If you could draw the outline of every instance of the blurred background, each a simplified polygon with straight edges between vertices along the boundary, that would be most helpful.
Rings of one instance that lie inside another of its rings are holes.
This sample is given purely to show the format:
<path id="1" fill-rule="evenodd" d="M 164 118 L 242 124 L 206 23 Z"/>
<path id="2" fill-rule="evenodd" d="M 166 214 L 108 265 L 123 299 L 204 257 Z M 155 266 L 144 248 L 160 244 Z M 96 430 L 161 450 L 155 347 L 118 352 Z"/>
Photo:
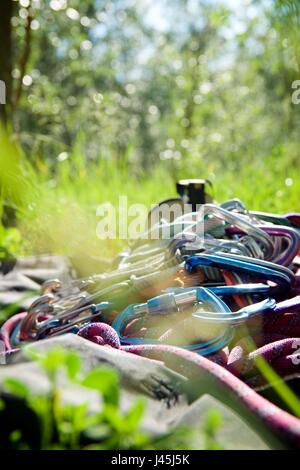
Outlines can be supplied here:
<path id="1" fill-rule="evenodd" d="M 297 92 L 300 78 L 300 5 L 298 0 L 24 0 L 2 0 L 0 6 L 0 79 L 6 83 L 6 105 L 0 105 L 1 130 L 0 165 L 1 210 L 0 245 L 17 254 L 54 252 L 72 255 L 111 255 L 122 247 L 123 241 L 100 241 L 96 235 L 96 206 L 106 200 L 117 204 L 118 195 L 128 195 L 129 201 L 150 204 L 175 195 L 175 181 L 181 177 L 210 179 L 214 185 L 214 196 L 219 202 L 238 196 L 249 208 L 280 212 L 299 210 L 299 152 L 300 96 Z"/>

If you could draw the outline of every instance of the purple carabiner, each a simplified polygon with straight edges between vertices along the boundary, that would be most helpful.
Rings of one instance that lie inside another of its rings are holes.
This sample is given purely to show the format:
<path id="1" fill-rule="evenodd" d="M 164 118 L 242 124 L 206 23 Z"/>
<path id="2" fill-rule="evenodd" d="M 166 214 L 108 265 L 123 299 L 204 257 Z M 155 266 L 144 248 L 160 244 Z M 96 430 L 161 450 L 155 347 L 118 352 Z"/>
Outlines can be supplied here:
<path id="1" fill-rule="evenodd" d="M 264 231 L 270 235 L 274 237 L 282 237 L 288 241 L 288 246 L 279 256 L 272 260 L 274 262 L 281 265 L 285 266 L 289 266 L 300 251 L 300 235 L 295 229 L 283 226 L 265 226 L 263 225 L 259 227 Z"/>
<path id="2" fill-rule="evenodd" d="M 295 297 L 279 302 L 274 309 L 274 313 L 280 313 L 280 314 L 299 311 L 300 313 L 300 295 L 295 296 Z"/>

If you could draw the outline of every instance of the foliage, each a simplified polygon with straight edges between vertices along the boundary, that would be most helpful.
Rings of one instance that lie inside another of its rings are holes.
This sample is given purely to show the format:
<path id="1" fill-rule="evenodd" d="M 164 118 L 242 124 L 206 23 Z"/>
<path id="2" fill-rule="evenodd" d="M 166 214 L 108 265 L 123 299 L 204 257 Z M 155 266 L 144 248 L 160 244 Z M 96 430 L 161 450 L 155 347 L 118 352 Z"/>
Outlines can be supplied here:
<path id="1" fill-rule="evenodd" d="M 192 168 L 183 166 L 172 177 L 169 161 L 165 161 L 150 174 L 143 172 L 137 177 L 131 174 L 127 165 L 119 171 L 111 161 L 87 163 L 81 158 L 82 152 L 78 143 L 70 154 L 71 158 L 61 162 L 58 166 L 54 177 L 50 168 L 45 165 L 37 170 L 30 166 L 23 156 L 17 165 L 13 159 L 16 149 L 13 145 L 0 154 L 1 161 L 13 166 L 11 174 L 17 173 L 17 185 L 8 184 L 9 192 L 5 191 L 6 185 L 3 185 L 3 201 L 10 202 L 17 210 L 16 227 L 8 229 L 0 226 L 1 242 L 16 254 L 26 254 L 50 252 L 85 258 L 89 256 L 112 257 L 127 244 L 127 240 L 98 240 L 96 230 L 99 219 L 96 215 L 97 206 L 108 201 L 118 207 L 119 195 L 126 195 L 129 203 L 143 203 L 149 207 L 160 200 L 176 195 L 175 186 L 175 178 L 196 176 L 207 177 L 214 183 L 214 198 L 221 202 L 229 198 L 238 197 L 251 209 L 272 211 L 282 213 L 299 209 L 298 195 L 300 188 L 297 166 L 287 166 L 281 150 L 258 163 L 252 160 L 240 168 L 233 163 L 221 169 L 216 164 L 205 166 L 198 160 Z M 16 206 L 15 199 L 20 201 Z"/>
<path id="2" fill-rule="evenodd" d="M 23 8 L 28 0 L 21 0 L 12 20 L 16 39 L 14 52 L 15 62 L 13 74 L 17 86 L 21 79 L 23 92 L 18 109 L 14 115 L 14 128 L 29 157 L 39 169 L 47 164 L 54 176 L 63 160 L 73 158 L 74 142 L 82 139 L 81 163 L 110 160 L 118 169 L 127 163 L 134 174 L 151 169 L 158 163 L 165 164 L 173 177 L 182 167 L 211 167 L 220 171 L 233 168 L 239 170 L 248 164 L 259 165 L 273 155 L 285 160 L 287 166 L 297 167 L 298 145 L 299 107 L 291 103 L 292 83 L 298 77 L 298 52 L 297 2 L 280 0 L 248 2 L 241 0 L 241 8 L 235 9 L 226 0 L 194 2 L 190 0 L 138 1 L 126 0 L 110 2 L 99 0 L 80 1 L 76 0 L 32 0 L 29 9 Z M 32 18 L 31 53 L 25 77 L 21 76 L 20 58 L 25 45 L 29 11 Z"/>

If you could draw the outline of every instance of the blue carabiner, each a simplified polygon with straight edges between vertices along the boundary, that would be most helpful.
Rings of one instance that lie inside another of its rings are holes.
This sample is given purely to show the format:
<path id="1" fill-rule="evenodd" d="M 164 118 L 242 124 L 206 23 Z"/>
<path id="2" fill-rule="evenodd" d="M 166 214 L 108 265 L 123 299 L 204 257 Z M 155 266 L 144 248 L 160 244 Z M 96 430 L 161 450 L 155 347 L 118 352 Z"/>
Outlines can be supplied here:
<path id="1" fill-rule="evenodd" d="M 113 322 L 112 326 L 118 333 L 121 343 L 126 344 L 161 344 L 160 340 L 135 337 L 126 337 L 122 335 L 122 331 L 126 324 L 135 318 L 139 318 L 146 315 L 164 315 L 179 312 L 179 305 L 187 305 L 181 302 L 186 301 L 189 305 L 200 304 L 208 304 L 209 310 L 217 316 L 220 315 L 230 316 L 232 313 L 229 307 L 211 291 L 202 287 L 198 287 L 197 290 L 191 288 L 190 292 L 181 292 L 176 295 L 172 291 L 153 298 L 146 303 L 137 305 L 133 304 L 128 306 Z M 223 333 L 210 340 L 204 342 L 182 346 L 185 349 L 196 352 L 202 355 L 206 355 L 211 354 L 225 347 L 232 339 L 234 335 L 234 328 L 230 325 L 226 327 Z M 187 297 L 186 293 L 191 295 Z"/>
<path id="2" fill-rule="evenodd" d="M 209 322 L 219 322 L 228 324 L 233 325 L 237 325 L 246 321 L 252 317 L 267 312 L 275 311 L 274 310 L 276 306 L 276 300 L 268 298 L 258 303 L 249 305 L 235 312 L 231 312 L 230 314 L 219 313 L 221 314 L 215 314 L 211 312 L 196 312 L 192 314 L 193 317 Z"/>
<path id="3" fill-rule="evenodd" d="M 205 289 L 210 291 L 218 296 L 226 296 L 246 294 L 266 294 L 270 292 L 271 286 L 261 283 L 255 283 L 251 284 L 243 284 L 228 286 L 223 286 L 205 287 Z M 181 287 L 172 287 L 165 289 L 165 292 L 172 292 L 176 294 L 184 291 L 188 292 L 189 291 L 194 290 L 198 291 L 199 287 L 189 287 L 185 288 Z"/>
<path id="4" fill-rule="evenodd" d="M 235 255 L 234 257 L 226 253 L 221 255 L 205 254 L 196 254 L 189 257 L 185 263 L 185 269 L 189 272 L 193 272 L 197 267 L 206 266 L 221 269 L 234 271 L 246 274 L 258 278 L 274 282 L 276 286 L 272 287 L 272 291 L 282 291 L 287 292 L 291 289 L 294 278 L 294 274 L 289 269 L 267 261 L 255 260 L 256 259 Z"/>
<path id="5" fill-rule="evenodd" d="M 216 313 L 211 311 L 209 312 L 194 312 L 191 316 L 205 321 L 226 323 L 236 325 L 246 321 L 251 317 L 270 311 L 274 311 L 277 302 L 271 298 L 267 298 L 260 302 L 248 305 L 237 311 L 231 311 L 227 305 L 223 302 L 221 303 L 227 307 L 227 312 L 225 309 L 221 309 Z M 214 295 L 216 295 L 216 290 L 219 294 L 226 295 L 254 292 L 267 293 L 270 289 L 270 287 L 263 284 L 249 284 L 251 285 L 229 286 L 224 286 L 217 288 L 211 288 L 207 289 L 202 287 L 184 288 L 171 288 L 167 291 L 172 291 L 177 294 L 190 292 L 196 299 L 201 301 L 205 298 L 202 293 L 202 291 L 213 291 Z"/>

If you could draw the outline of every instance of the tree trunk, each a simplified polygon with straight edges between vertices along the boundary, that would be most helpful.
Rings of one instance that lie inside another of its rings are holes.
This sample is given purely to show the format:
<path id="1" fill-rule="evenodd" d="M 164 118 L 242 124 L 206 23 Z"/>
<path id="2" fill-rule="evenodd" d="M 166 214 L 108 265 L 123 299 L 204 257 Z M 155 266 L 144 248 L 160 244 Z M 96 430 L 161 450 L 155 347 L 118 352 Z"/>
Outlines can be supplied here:
<path id="1" fill-rule="evenodd" d="M 14 5 L 14 0 L 1 0 L 0 5 L 0 79 L 5 83 L 6 91 L 6 105 L 0 104 L 0 122 L 6 122 L 10 116 L 12 100 L 12 33 L 11 20 L 13 15 Z"/>

